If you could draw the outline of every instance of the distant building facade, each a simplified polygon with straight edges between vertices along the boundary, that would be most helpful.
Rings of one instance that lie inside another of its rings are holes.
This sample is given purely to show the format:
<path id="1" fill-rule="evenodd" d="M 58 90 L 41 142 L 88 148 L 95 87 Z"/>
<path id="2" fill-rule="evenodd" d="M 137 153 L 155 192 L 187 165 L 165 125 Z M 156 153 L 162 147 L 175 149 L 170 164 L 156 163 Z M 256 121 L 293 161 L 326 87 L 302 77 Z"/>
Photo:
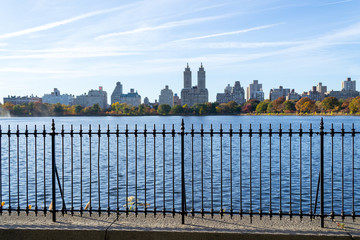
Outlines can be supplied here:
<path id="1" fill-rule="evenodd" d="M 66 105 L 73 105 L 74 100 L 74 96 L 73 95 L 65 94 L 60 94 L 60 91 L 56 88 L 54 88 L 54 91 L 50 94 L 46 94 L 42 97 L 42 101 L 43 103 L 54 104 L 58 103 Z"/>
<path id="2" fill-rule="evenodd" d="M 348 78 L 347 79 L 347 80 L 342 82 L 342 89 L 340 90 L 345 91 L 356 91 L 356 81 L 354 80 L 352 81 L 350 77 Z"/>
<path id="3" fill-rule="evenodd" d="M 145 97 L 143 103 L 146 105 L 150 105 L 150 102 L 148 97 Z"/>
<path id="4" fill-rule="evenodd" d="M 317 86 L 313 86 L 311 90 L 302 94 L 302 97 L 307 97 L 311 100 L 316 101 L 321 101 L 326 97 L 327 87 L 322 85 L 322 84 L 320 81 Z"/>
<path id="5" fill-rule="evenodd" d="M 356 82 L 355 80 L 351 80 L 351 78 L 347 78 L 347 80 L 342 82 L 341 87 L 342 87 L 341 91 L 334 91 L 332 90 L 326 93 L 326 96 L 333 97 L 340 99 L 354 98 L 360 95 L 358 91 L 356 91 Z"/>
<path id="6" fill-rule="evenodd" d="M 287 94 L 285 99 L 288 100 L 299 100 L 301 97 L 301 95 L 294 91 L 296 90 L 292 89 L 291 92 L 290 92 Z"/>
<path id="7" fill-rule="evenodd" d="M 32 102 L 34 103 L 38 102 L 40 103 L 42 102 L 42 98 L 36 96 L 30 95 L 32 96 L 8 96 L 7 98 L 3 98 L 4 103 L 6 103 L 8 102 L 14 105 L 19 105 L 28 104 Z"/>
<path id="8" fill-rule="evenodd" d="M 258 80 L 253 80 L 253 83 L 248 85 L 247 90 L 247 101 L 253 99 L 255 99 L 259 101 L 264 101 L 264 93 L 262 89 L 262 84 L 260 84 L 259 85 Z"/>
<path id="9" fill-rule="evenodd" d="M 197 103 L 204 103 L 208 102 L 208 90 L 206 87 L 206 75 L 202 63 L 198 71 L 197 78 L 198 76 L 198 85 L 193 87 L 192 86 L 192 74 L 188 64 L 187 65 L 186 69 L 185 67 L 184 76 L 184 87 L 181 92 L 181 104 L 183 105 L 188 104 L 186 105 L 191 106 Z"/>
<path id="10" fill-rule="evenodd" d="M 226 103 L 232 101 L 234 101 L 239 104 L 244 104 L 245 102 L 245 94 L 243 86 L 242 88 L 239 81 L 236 81 L 233 87 L 230 86 L 230 84 L 224 89 L 224 93 L 218 93 L 216 98 L 216 102 L 221 103 Z"/>
<path id="11" fill-rule="evenodd" d="M 176 92 L 173 97 L 173 106 L 176 105 L 181 105 L 181 100 L 179 96 L 178 96 Z"/>
<path id="12" fill-rule="evenodd" d="M 160 106 L 162 104 L 166 104 L 171 106 L 172 108 L 173 104 L 173 92 L 169 87 L 167 84 L 164 89 L 162 89 L 160 94 L 159 97 L 159 102 Z"/>
<path id="13" fill-rule="evenodd" d="M 359 92 L 357 91 L 347 91 L 343 90 L 339 91 L 335 91 L 331 90 L 332 91 L 327 92 L 326 96 L 329 97 L 334 97 L 338 99 L 341 99 L 354 98 L 358 96 L 359 96 Z"/>
<path id="14" fill-rule="evenodd" d="M 140 105 L 141 103 L 141 97 L 134 89 L 130 89 L 130 92 L 126 94 L 123 93 L 123 87 L 121 83 L 117 81 L 116 86 L 111 96 L 111 104 L 113 104 L 117 102 L 121 103 L 125 103 L 136 107 Z"/>
<path id="15" fill-rule="evenodd" d="M 95 104 L 99 104 L 100 108 L 105 109 L 108 107 L 107 100 L 107 95 L 106 90 L 105 92 L 101 86 L 100 85 L 99 90 L 90 90 L 87 95 L 86 93 L 82 95 L 76 97 L 74 101 L 74 105 L 80 105 L 83 107 L 90 107 L 94 105 Z"/>
<path id="16" fill-rule="evenodd" d="M 272 101 L 278 99 L 279 97 L 283 97 L 286 98 L 286 96 L 290 93 L 290 89 L 286 88 L 283 88 L 283 86 L 279 86 L 279 88 L 278 89 L 274 88 L 270 90 L 269 97 L 270 101 Z"/>

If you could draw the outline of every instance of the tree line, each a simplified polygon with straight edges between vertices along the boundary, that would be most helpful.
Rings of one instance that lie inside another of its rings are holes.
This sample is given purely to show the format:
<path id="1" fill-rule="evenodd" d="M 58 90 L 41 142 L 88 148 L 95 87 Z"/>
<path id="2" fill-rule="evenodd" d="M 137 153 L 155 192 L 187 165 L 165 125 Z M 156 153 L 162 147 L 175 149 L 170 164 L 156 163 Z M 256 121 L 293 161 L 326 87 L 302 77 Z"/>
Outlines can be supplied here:
<path id="1" fill-rule="evenodd" d="M 296 114 L 300 115 L 307 114 L 360 114 L 360 96 L 355 98 L 349 98 L 345 100 L 341 99 L 339 100 L 334 97 L 327 97 L 322 101 L 314 101 L 306 97 L 299 100 L 285 100 L 284 96 L 273 101 L 267 100 L 260 102 L 257 100 L 252 99 L 241 105 L 233 101 L 220 104 L 215 102 L 211 103 L 196 104 L 192 106 L 184 105 L 176 105 L 172 107 L 170 105 L 164 104 L 151 106 L 142 104 L 137 107 L 124 103 L 115 103 L 111 105 L 109 109 L 101 109 L 98 103 L 90 107 L 83 107 L 79 105 L 74 105 L 70 106 L 61 104 L 31 103 L 19 105 L 14 105 L 8 102 L 0 105 L 3 114 L 5 110 L 12 116 L 122 116 L 171 115 L 227 115 L 250 114 Z"/>

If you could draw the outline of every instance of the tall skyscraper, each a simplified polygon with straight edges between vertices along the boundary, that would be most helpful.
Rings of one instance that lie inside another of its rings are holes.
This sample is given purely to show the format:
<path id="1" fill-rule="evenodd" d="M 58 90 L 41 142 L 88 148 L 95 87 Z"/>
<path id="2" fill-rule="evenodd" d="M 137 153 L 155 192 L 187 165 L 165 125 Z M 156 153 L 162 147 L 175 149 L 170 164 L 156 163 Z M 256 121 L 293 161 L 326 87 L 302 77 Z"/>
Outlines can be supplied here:
<path id="1" fill-rule="evenodd" d="M 185 67 L 184 76 L 184 87 L 181 92 L 181 104 L 183 105 L 187 104 L 187 105 L 191 106 L 197 103 L 204 103 L 208 102 L 208 90 L 206 87 L 206 73 L 202 64 L 201 65 L 197 74 L 198 76 L 198 86 L 191 87 L 191 71 L 188 64 L 187 65 L 186 69 Z"/>
<path id="2" fill-rule="evenodd" d="M 159 96 L 159 102 L 160 106 L 162 104 L 166 104 L 171 106 L 172 108 L 173 104 L 173 92 L 169 87 L 167 84 L 164 89 L 161 90 L 161 94 Z"/>
<path id="3" fill-rule="evenodd" d="M 354 80 L 352 81 L 350 77 L 348 78 L 347 79 L 347 80 L 342 82 L 342 90 L 347 91 L 356 91 L 356 81 Z"/>
<path id="4" fill-rule="evenodd" d="M 259 101 L 264 101 L 264 93 L 262 89 L 262 84 L 260 84 L 259 85 L 258 80 L 253 80 L 253 83 L 248 85 L 250 86 L 248 87 L 247 88 L 247 101 L 253 99 L 255 99 Z"/>
<path id="5" fill-rule="evenodd" d="M 205 89 L 205 80 L 206 76 L 205 75 L 205 71 L 203 67 L 202 62 L 201 65 L 198 71 L 198 88 L 201 89 Z"/>
<path id="6" fill-rule="evenodd" d="M 184 88 L 186 89 L 190 89 L 192 85 L 192 73 L 190 69 L 188 63 L 186 69 L 185 67 L 184 76 Z"/>

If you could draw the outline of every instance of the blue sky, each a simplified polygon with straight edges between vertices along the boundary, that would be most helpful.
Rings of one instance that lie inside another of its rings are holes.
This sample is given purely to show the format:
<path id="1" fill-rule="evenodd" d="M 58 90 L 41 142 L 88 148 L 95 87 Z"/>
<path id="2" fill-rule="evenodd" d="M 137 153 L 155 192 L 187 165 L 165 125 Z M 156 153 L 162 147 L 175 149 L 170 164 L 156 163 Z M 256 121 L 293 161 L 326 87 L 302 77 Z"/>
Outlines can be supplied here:
<path id="1" fill-rule="evenodd" d="M 342 81 L 349 77 L 360 81 L 360 0 L 304 0 L 300 1 L 278 0 L 229 0 L 215 1 L 167 0 L 133 1 L 108 0 L 104 1 L 92 0 L 0 0 L 0 99 L 9 95 L 41 95 L 51 92 L 55 86 L 63 93 L 82 94 L 101 85 L 108 93 L 109 99 L 117 81 L 122 82 L 124 91 L 128 92 L 130 88 L 135 88 L 143 98 L 147 96 L 152 101 L 157 98 L 162 88 L 167 84 L 174 92 L 179 94 L 183 85 L 183 71 L 188 61 L 193 74 L 193 86 L 197 82 L 196 72 L 202 62 L 206 70 L 210 101 L 214 101 L 218 92 L 222 92 L 225 86 L 239 80 L 244 88 L 256 78 L 262 84 L 267 98 L 270 89 L 281 85 L 287 88 L 293 88 L 300 93 L 308 90 L 319 81 L 328 86 L 328 90 L 339 90 Z"/>

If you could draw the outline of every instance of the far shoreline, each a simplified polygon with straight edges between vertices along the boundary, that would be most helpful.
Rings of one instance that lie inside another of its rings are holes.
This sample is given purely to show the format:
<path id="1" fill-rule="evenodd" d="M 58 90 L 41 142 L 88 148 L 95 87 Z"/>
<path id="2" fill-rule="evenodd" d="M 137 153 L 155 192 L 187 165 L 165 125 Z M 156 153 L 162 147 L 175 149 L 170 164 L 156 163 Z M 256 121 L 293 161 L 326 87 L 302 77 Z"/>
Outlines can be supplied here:
<path id="1" fill-rule="evenodd" d="M 192 114 L 183 114 L 155 115 L 117 115 L 113 114 L 81 115 L 59 115 L 37 116 L 26 116 L 22 115 L 16 116 L 0 116 L 0 118 L 31 118 L 40 117 L 38 118 L 47 117 L 102 117 L 180 117 L 196 117 L 219 116 L 285 116 L 283 117 L 292 116 L 297 116 L 301 117 L 312 116 L 334 116 L 332 117 L 341 116 L 347 116 L 360 117 L 360 114 L 340 113 L 246 113 L 247 114 L 243 113 L 239 114 L 204 114 L 200 115 Z"/>

